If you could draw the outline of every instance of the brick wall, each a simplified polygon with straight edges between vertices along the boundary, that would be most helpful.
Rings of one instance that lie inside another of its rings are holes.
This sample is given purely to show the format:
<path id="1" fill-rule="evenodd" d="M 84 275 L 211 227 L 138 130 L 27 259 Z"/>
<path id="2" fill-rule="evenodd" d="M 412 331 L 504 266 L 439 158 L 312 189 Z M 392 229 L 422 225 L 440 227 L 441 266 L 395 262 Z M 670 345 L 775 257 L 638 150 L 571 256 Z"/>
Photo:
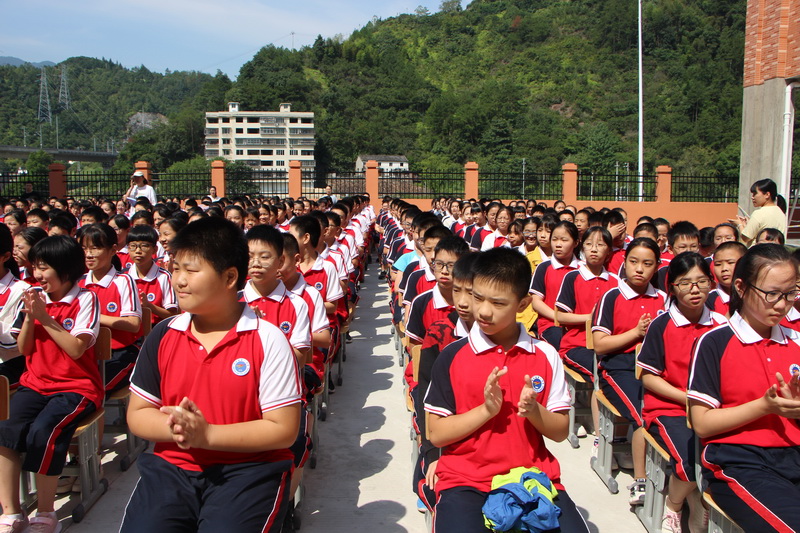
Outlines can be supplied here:
<path id="1" fill-rule="evenodd" d="M 744 87 L 759 85 L 768 79 L 800 77 L 800 0 L 748 0 L 745 39 Z"/>

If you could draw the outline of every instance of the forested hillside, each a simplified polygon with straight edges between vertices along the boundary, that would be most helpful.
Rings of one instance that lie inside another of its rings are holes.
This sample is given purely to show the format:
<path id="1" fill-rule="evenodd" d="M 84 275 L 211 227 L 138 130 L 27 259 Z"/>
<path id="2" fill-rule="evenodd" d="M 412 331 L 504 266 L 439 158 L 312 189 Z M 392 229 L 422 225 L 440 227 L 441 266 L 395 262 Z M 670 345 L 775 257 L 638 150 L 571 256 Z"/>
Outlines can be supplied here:
<path id="1" fill-rule="evenodd" d="M 149 155 L 161 169 L 202 149 L 197 134 L 204 110 L 223 110 L 226 101 L 240 101 L 244 110 L 276 109 L 280 102 L 293 102 L 293 109 L 317 112 L 317 154 L 320 170 L 351 169 L 358 153 L 406 153 L 414 169 L 437 170 L 460 167 L 468 160 L 477 160 L 485 170 L 519 171 L 523 157 L 530 171 L 556 171 L 567 159 L 599 172 L 612 172 L 616 162 L 635 165 L 637 125 L 636 1 L 628 0 L 473 0 L 463 11 L 455 0 L 445 0 L 436 15 L 419 8 L 415 14 L 373 21 L 347 38 L 318 38 L 312 46 L 296 51 L 267 46 L 243 66 L 236 81 L 194 73 L 153 74 L 143 67 L 129 71 L 111 62 L 76 57 L 67 61 L 78 108 L 78 87 L 90 88 L 81 109 L 84 125 L 100 138 L 120 136 L 127 118 L 136 111 L 158 112 L 170 116 L 173 125 L 145 134 L 125 148 L 120 166 Z M 670 164 L 680 173 L 736 175 L 739 165 L 745 0 L 645 0 L 645 158 L 648 172 L 659 164 Z M 22 122 L 35 123 L 38 70 L 28 67 L 0 67 L 0 143 L 20 143 Z M 176 116 L 183 116 L 184 128 L 176 128 Z"/>

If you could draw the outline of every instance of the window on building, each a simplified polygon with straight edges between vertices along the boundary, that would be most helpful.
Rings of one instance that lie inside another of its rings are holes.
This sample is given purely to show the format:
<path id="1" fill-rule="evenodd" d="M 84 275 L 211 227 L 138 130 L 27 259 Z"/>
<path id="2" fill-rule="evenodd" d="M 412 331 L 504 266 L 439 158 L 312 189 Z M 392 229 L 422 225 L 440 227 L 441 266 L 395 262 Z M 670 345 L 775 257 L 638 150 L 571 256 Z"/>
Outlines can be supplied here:
<path id="1" fill-rule="evenodd" d="M 289 150 L 289 155 L 298 155 L 298 150 L 294 149 L 290 149 L 292 150 Z"/>
<path id="2" fill-rule="evenodd" d="M 262 160 L 261 162 L 261 166 L 273 166 L 273 161 L 266 160 Z"/>
<path id="3" fill-rule="evenodd" d="M 275 155 L 279 155 L 281 156 L 285 155 L 285 151 L 283 150 L 276 150 L 275 153 Z"/>
<path id="4" fill-rule="evenodd" d="M 237 117 L 236 119 L 236 123 L 242 123 L 244 122 L 244 118 L 242 117 Z"/>
<path id="5" fill-rule="evenodd" d="M 290 118 L 289 121 L 291 124 L 295 124 L 298 123 L 298 119 L 296 118 Z"/>
<path id="6" fill-rule="evenodd" d="M 247 151 L 247 155 L 260 155 L 260 150 L 254 149 L 248 149 Z"/>
<path id="7" fill-rule="evenodd" d="M 314 155 L 314 151 L 312 150 L 301 150 L 300 153 L 301 156 L 312 156 Z"/>
<path id="8" fill-rule="evenodd" d="M 236 134 L 243 134 L 244 130 L 243 128 L 236 128 L 235 131 Z"/>
<path id="9" fill-rule="evenodd" d="M 231 128 L 222 128 L 221 131 L 222 134 L 230 134 L 231 132 Z"/>
<path id="10" fill-rule="evenodd" d="M 273 155 L 273 150 L 261 150 L 261 155 Z"/>
<path id="11" fill-rule="evenodd" d="M 229 118 L 223 118 L 221 119 L 222 123 L 229 123 Z"/>
<path id="12" fill-rule="evenodd" d="M 228 138 L 223 138 L 222 140 L 222 144 L 230 144 L 230 139 Z"/>
<path id="13" fill-rule="evenodd" d="M 304 124 L 311 124 L 313 123 L 313 119 L 311 118 L 304 118 L 300 121 Z"/>
<path id="14" fill-rule="evenodd" d="M 230 150 L 228 149 L 223 149 L 222 151 L 223 155 L 230 155 Z"/>
<path id="15" fill-rule="evenodd" d="M 278 160 L 280 161 L 276 161 L 275 164 L 277 166 L 285 166 L 285 163 L 286 162 Z"/>
<path id="16" fill-rule="evenodd" d="M 244 150 L 240 149 L 236 149 L 238 150 L 235 150 L 235 154 L 238 155 L 244 155 Z"/>
<path id="17" fill-rule="evenodd" d="M 207 119 L 207 123 L 213 124 L 217 124 L 219 121 L 217 117 L 210 117 L 208 118 Z"/>
<path id="18" fill-rule="evenodd" d="M 259 122 L 259 118 L 257 117 L 247 117 L 247 123 L 257 123 Z"/>
<path id="19" fill-rule="evenodd" d="M 260 132 L 259 128 L 247 128 L 247 134 L 257 134 Z"/>

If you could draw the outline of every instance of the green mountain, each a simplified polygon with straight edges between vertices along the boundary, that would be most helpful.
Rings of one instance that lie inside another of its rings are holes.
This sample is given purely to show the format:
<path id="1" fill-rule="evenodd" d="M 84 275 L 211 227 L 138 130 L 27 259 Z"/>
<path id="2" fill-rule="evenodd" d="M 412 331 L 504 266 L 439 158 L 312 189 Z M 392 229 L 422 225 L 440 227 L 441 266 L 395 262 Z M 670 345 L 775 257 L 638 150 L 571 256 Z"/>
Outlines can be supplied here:
<path id="1" fill-rule="evenodd" d="M 615 161 L 636 163 L 637 129 L 637 16 L 635 0 L 474 0 L 463 12 L 456 2 L 443 2 L 443 10 L 432 16 L 424 12 L 371 22 L 345 40 L 318 38 L 314 45 L 297 52 L 271 47 L 263 48 L 243 69 L 229 96 L 242 102 L 243 109 L 274 109 L 280 101 L 292 101 L 296 110 L 310 109 L 318 113 L 319 157 L 325 166 L 350 169 L 358 153 L 406 153 L 415 168 L 434 170 L 461 166 L 467 160 L 477 160 L 485 170 L 520 170 L 522 157 L 532 171 L 556 171 L 567 158 L 600 172 L 613 170 Z M 745 0 L 646 0 L 644 4 L 645 138 L 647 169 L 666 163 L 683 172 L 736 174 L 738 170 L 742 91 L 743 42 L 746 7 Z"/>

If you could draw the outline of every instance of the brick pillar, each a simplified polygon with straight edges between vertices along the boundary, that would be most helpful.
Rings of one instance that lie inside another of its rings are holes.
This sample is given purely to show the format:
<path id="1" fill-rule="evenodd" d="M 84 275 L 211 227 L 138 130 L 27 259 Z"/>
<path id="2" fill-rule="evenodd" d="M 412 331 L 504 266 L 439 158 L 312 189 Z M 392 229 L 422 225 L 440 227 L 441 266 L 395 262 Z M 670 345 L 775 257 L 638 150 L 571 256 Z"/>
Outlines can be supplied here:
<path id="1" fill-rule="evenodd" d="M 211 162 L 211 185 L 215 187 L 217 192 L 217 197 L 225 197 L 226 183 L 226 161 L 222 160 L 215 160 Z"/>
<path id="2" fill-rule="evenodd" d="M 464 198 L 465 200 L 470 198 L 479 199 L 479 165 L 475 162 L 468 162 L 465 166 L 465 177 Z"/>
<path id="3" fill-rule="evenodd" d="M 135 171 L 139 171 L 143 172 L 144 176 L 148 183 L 148 184 L 152 185 L 151 171 L 151 163 L 147 161 L 137 161 L 134 166 Z"/>
<path id="4" fill-rule="evenodd" d="M 666 165 L 661 165 L 656 168 L 657 179 L 656 190 L 656 200 L 659 202 L 671 202 L 672 168 Z"/>
<path id="5" fill-rule="evenodd" d="M 562 199 L 565 203 L 569 204 L 577 202 L 578 196 L 578 166 L 573 163 L 565 163 L 562 167 Z"/>
<path id="6" fill-rule="evenodd" d="M 63 198 L 67 196 L 67 191 L 65 175 L 64 174 L 66 169 L 65 165 L 58 163 L 49 164 L 49 195 L 59 198 Z"/>
<path id="7" fill-rule="evenodd" d="M 288 183 L 288 196 L 296 200 L 298 198 L 302 195 L 302 173 L 301 162 L 293 160 L 289 162 Z"/>
<path id="8" fill-rule="evenodd" d="M 377 212 L 380 208 L 381 204 L 381 200 L 379 196 L 379 170 L 377 161 L 373 160 L 366 161 L 365 182 L 366 191 L 370 198 L 371 203 Z"/>

